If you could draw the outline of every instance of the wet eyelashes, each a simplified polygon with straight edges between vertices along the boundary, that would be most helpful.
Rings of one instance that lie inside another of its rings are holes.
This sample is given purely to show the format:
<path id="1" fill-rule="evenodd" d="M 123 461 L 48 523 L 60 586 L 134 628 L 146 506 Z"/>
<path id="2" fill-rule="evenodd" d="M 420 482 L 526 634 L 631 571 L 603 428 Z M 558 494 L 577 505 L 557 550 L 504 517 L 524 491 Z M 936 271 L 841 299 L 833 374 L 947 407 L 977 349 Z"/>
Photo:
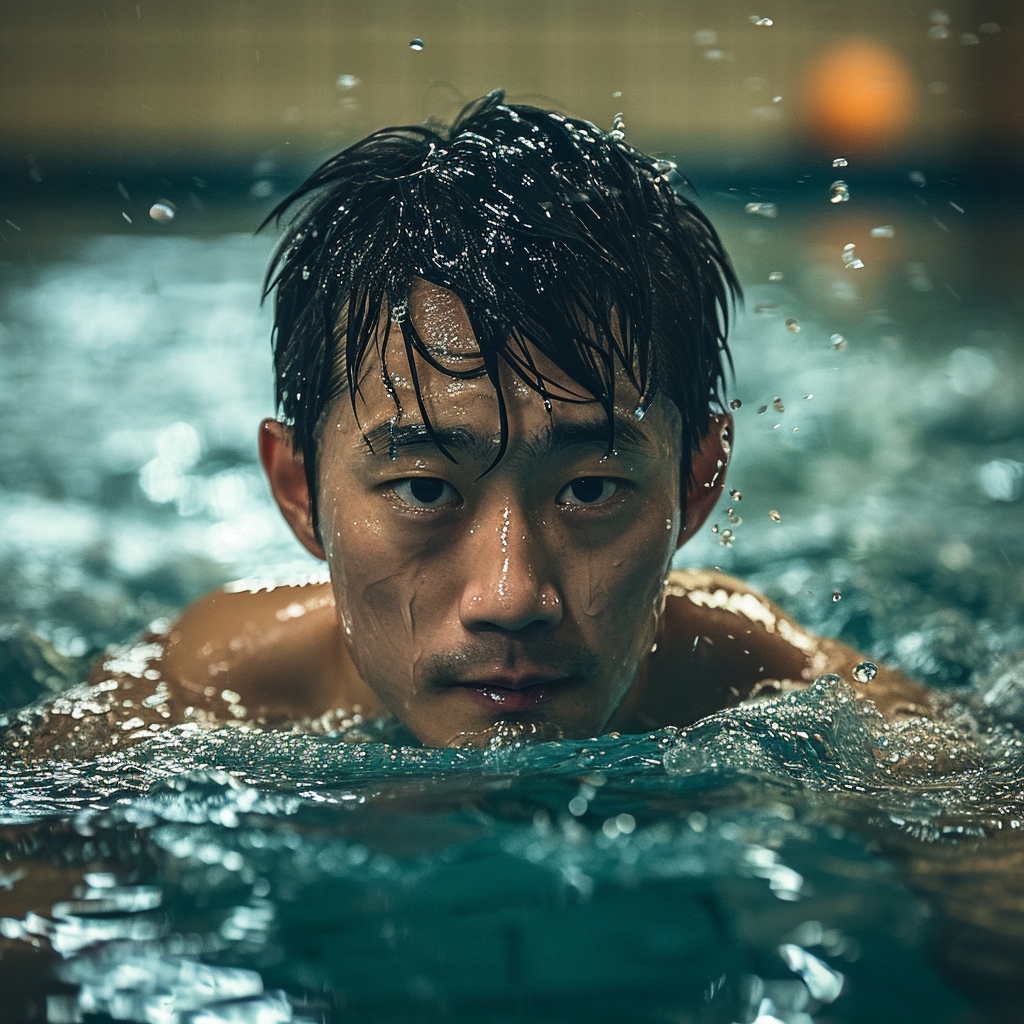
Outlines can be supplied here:
<path id="1" fill-rule="evenodd" d="M 590 476 L 578 478 L 570 482 L 559 494 L 555 501 L 560 505 L 572 507 L 591 506 L 599 505 L 610 500 L 618 494 L 623 485 L 622 481 L 609 477 Z"/>
<path id="2" fill-rule="evenodd" d="M 414 477 L 397 481 L 391 485 L 391 491 L 405 504 L 416 509 L 433 509 L 447 507 L 458 503 L 460 496 L 453 487 L 442 479 L 429 477 Z"/>
<path id="3" fill-rule="evenodd" d="M 461 503 L 462 497 L 454 487 L 442 479 L 433 477 L 411 477 L 396 481 L 390 485 L 390 490 L 404 506 L 419 510 L 426 510 L 451 508 Z M 559 492 L 556 498 L 556 504 L 567 508 L 595 507 L 610 501 L 622 492 L 626 482 L 610 477 L 588 476 L 574 479 Z"/>

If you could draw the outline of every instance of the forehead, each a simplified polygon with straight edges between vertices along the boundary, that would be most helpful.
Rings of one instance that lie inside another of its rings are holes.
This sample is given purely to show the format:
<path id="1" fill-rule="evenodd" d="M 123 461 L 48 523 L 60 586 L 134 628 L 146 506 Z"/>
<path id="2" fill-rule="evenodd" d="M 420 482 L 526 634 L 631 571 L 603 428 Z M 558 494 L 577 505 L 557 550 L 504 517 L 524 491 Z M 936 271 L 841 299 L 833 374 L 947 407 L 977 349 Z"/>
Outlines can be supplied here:
<path id="1" fill-rule="evenodd" d="M 498 431 L 499 398 L 490 379 L 483 372 L 484 360 L 464 304 L 454 292 L 418 279 L 409 292 L 408 307 L 398 314 L 409 319 L 430 358 L 409 351 L 399 322 L 389 322 L 389 311 L 381 310 L 376 329 L 377 344 L 368 353 L 360 369 L 355 407 L 360 425 L 365 432 L 394 419 L 396 412 L 403 423 L 423 420 L 423 413 L 435 425 L 468 417 L 492 417 Z M 512 433 L 519 418 L 590 419 L 605 415 L 602 407 L 589 392 L 528 341 L 514 340 L 524 358 L 544 380 L 551 402 L 523 379 L 504 359 L 499 362 L 498 375 Z M 635 415 L 640 397 L 624 368 L 617 368 L 615 384 L 615 415 L 639 421 Z"/>

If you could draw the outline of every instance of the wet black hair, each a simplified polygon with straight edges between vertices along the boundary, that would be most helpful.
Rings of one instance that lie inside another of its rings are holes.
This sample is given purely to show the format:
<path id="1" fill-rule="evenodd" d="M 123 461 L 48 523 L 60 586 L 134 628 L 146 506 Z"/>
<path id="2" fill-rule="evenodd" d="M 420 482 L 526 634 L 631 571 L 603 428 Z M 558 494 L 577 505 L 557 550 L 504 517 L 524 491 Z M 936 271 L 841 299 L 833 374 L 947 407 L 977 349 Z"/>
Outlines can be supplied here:
<path id="1" fill-rule="evenodd" d="M 278 414 L 293 428 L 293 446 L 302 455 L 316 521 L 318 423 L 329 404 L 346 392 L 355 408 L 361 369 L 369 354 L 379 357 L 383 381 L 395 402 L 394 426 L 403 414 L 385 351 L 391 330 L 400 331 L 403 369 L 415 390 L 424 427 L 433 433 L 418 382 L 417 357 L 455 379 L 489 379 L 497 394 L 500 434 L 495 463 L 503 456 L 508 440 L 507 410 L 499 376 L 503 363 L 546 400 L 597 401 L 608 416 L 610 449 L 614 443 L 615 375 L 621 366 L 640 395 L 638 417 L 659 392 L 674 402 L 682 417 L 682 480 L 690 479 L 692 453 L 708 431 L 711 412 L 723 398 L 729 314 L 741 290 L 722 243 L 706 216 L 674 187 L 682 183 L 671 161 L 657 160 L 626 145 L 619 127 L 607 133 L 588 122 L 526 105 L 506 103 L 498 90 L 467 105 L 450 126 L 408 126 L 379 130 L 323 163 L 267 217 L 267 223 L 294 211 L 267 273 L 263 296 L 275 293 L 274 349 Z M 441 364 L 407 313 L 409 292 L 417 278 L 449 290 L 462 301 L 479 346 L 479 360 L 468 370 Z M 549 360 L 580 389 L 562 387 L 539 369 L 529 346 Z M 385 337 L 377 336 L 381 313 L 387 313 Z"/>

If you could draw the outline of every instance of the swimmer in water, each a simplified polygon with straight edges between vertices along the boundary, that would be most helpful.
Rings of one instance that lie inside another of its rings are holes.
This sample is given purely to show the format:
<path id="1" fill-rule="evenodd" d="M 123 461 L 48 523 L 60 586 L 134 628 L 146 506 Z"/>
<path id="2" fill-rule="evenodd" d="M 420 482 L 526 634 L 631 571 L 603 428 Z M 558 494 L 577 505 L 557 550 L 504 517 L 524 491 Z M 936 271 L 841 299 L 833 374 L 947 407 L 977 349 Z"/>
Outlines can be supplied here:
<path id="1" fill-rule="evenodd" d="M 274 349 L 279 416 L 259 427 L 259 453 L 274 497 L 301 545 L 326 564 L 330 578 L 294 584 L 228 586 L 196 602 L 170 630 L 101 659 L 87 684 L 13 721 L 8 745 L 63 756 L 120 748 L 172 725 L 340 729 L 387 715 L 427 745 L 479 745 L 502 735 L 578 738 L 688 724 L 727 706 L 805 686 L 824 673 L 840 673 L 891 717 L 929 713 L 925 691 L 893 670 L 853 672 L 863 656 L 836 641 L 812 636 L 772 603 L 736 580 L 711 571 L 671 570 L 675 553 L 701 528 L 724 489 L 735 427 L 723 399 L 729 313 L 740 288 L 718 236 L 701 212 L 669 183 L 674 165 L 654 160 L 586 122 L 505 100 L 497 91 L 467 107 L 450 128 L 410 127 L 381 130 L 327 161 L 270 216 L 291 218 L 266 280 L 275 301 Z"/>

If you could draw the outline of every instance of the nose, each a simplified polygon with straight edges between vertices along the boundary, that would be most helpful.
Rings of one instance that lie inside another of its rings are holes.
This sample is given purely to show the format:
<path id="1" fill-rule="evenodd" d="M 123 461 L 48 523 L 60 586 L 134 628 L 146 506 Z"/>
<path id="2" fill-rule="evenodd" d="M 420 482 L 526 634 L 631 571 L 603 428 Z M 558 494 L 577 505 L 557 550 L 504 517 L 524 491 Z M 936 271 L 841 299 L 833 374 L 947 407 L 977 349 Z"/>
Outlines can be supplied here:
<path id="1" fill-rule="evenodd" d="M 462 567 L 465 581 L 460 602 L 460 618 L 464 627 L 472 631 L 498 630 L 508 632 L 517 632 L 531 626 L 556 626 L 561 620 L 564 608 L 561 596 L 549 577 L 549 560 L 535 535 L 538 527 L 528 527 L 525 516 L 506 505 L 477 525 L 463 553 L 464 563 Z"/>

